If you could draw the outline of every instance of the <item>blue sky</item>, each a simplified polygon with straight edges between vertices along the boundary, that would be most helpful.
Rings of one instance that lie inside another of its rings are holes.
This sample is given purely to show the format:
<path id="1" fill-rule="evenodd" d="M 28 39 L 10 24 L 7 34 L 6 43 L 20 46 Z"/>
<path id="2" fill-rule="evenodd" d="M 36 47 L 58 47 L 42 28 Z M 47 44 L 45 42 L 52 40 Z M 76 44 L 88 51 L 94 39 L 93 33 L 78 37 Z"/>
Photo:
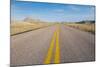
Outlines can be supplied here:
<path id="1" fill-rule="evenodd" d="M 74 22 L 86 20 L 95 20 L 95 6 L 84 5 L 83 7 L 83 5 L 79 5 L 65 4 L 57 4 L 51 3 L 53 4 L 49 3 L 33 2 L 23 2 L 12 0 L 11 3 L 11 19 L 14 20 L 22 20 L 27 17 L 32 17 L 34 19 L 39 19 L 44 21 L 55 22 Z"/>

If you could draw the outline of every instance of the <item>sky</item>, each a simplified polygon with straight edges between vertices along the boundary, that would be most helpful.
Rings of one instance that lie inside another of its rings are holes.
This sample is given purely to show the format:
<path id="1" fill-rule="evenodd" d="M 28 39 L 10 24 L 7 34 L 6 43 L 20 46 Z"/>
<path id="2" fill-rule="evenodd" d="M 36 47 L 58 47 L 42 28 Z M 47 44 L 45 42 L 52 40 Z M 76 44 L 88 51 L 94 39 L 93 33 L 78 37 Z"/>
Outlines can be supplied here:
<path id="1" fill-rule="evenodd" d="M 65 4 L 51 3 L 35 2 L 26 2 L 11 0 L 11 19 L 14 20 L 22 20 L 27 17 L 30 17 L 34 19 L 39 19 L 43 21 L 54 22 L 75 22 L 89 20 L 95 20 L 95 6 L 87 5 L 81 5 L 69 4 Z"/>

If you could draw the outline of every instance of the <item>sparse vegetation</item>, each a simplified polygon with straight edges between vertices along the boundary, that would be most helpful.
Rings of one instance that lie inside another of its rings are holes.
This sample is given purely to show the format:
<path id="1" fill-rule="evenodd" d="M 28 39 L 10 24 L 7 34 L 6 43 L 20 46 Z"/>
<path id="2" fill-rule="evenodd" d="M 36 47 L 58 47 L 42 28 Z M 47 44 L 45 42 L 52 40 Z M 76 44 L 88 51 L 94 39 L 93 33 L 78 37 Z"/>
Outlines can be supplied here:
<path id="1" fill-rule="evenodd" d="M 70 24 L 65 24 L 68 26 L 82 30 L 87 32 L 91 32 L 91 33 L 95 34 L 95 24 L 93 23 L 88 24 L 84 24 L 76 23 L 78 24 L 74 23 L 68 23 Z"/>
<path id="2" fill-rule="evenodd" d="M 62 23 L 57 22 L 49 23 L 51 22 L 46 22 L 39 20 L 35 20 L 30 18 L 26 18 L 22 21 L 11 21 L 11 35 L 16 35 L 17 34 L 26 32 L 38 29 L 44 27 L 55 24 L 64 24 L 68 26 L 82 30 L 88 32 L 95 33 L 95 21 L 88 21 L 74 22 L 68 22 L 70 23 L 66 22 L 62 22 Z"/>
<path id="3" fill-rule="evenodd" d="M 11 35 L 13 35 L 25 32 L 33 30 L 38 29 L 42 27 L 44 27 L 49 25 L 51 25 L 46 23 L 40 22 L 36 23 L 32 22 L 22 22 L 24 21 L 18 22 L 19 21 L 15 22 L 11 22 Z"/>

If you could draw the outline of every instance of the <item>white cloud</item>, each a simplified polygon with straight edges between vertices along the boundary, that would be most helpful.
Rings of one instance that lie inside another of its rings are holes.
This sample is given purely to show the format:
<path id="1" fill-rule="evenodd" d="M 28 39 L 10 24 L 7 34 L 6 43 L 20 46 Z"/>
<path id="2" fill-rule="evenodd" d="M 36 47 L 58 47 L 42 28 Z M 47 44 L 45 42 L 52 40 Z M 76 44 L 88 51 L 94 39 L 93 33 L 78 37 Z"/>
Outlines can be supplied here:
<path id="1" fill-rule="evenodd" d="M 58 15 L 59 16 L 60 15 L 61 16 L 65 14 L 65 10 L 63 9 L 56 9 L 52 11 L 56 14 L 54 15 Z"/>

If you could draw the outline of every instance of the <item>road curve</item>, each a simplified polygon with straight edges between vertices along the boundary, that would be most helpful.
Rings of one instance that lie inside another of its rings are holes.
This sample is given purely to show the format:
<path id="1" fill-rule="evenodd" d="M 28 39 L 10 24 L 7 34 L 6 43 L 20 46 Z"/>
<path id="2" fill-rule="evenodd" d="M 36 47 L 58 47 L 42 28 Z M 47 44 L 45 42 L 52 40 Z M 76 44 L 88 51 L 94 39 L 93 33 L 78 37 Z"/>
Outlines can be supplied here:
<path id="1" fill-rule="evenodd" d="M 60 63 L 60 62 L 63 63 L 67 62 L 68 63 L 70 62 L 93 61 L 95 60 L 95 36 L 92 34 L 87 32 L 81 31 L 70 27 L 64 26 L 66 25 L 60 24 L 58 30 L 59 28 L 59 32 L 57 29 L 58 25 L 55 25 L 40 29 L 32 31 L 26 33 L 20 34 L 13 36 L 11 36 L 11 66 L 24 65 L 42 64 L 49 64 L 47 63 L 45 63 L 45 59 L 48 59 L 49 57 L 49 63 L 55 63 L 55 62 Z"/>

